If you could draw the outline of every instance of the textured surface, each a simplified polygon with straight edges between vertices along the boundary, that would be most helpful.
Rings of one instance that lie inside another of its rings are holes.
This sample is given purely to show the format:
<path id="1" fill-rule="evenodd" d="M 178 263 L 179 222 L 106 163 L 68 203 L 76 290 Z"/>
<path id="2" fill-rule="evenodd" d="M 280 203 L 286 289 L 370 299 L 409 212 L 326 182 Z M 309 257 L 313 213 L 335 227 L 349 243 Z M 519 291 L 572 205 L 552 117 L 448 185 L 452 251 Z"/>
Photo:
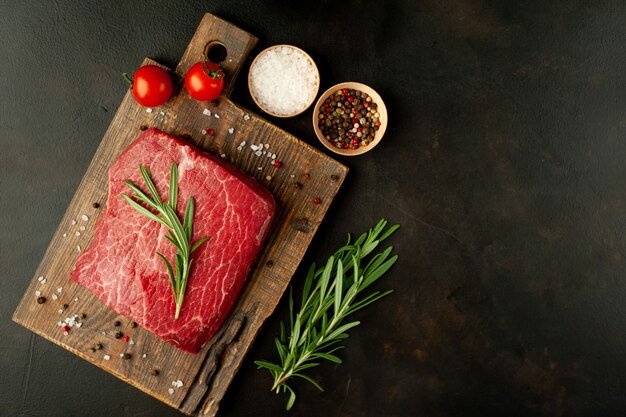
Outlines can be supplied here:
<path id="1" fill-rule="evenodd" d="M 150 129 L 142 133 L 116 161 L 109 171 L 109 191 L 105 209 L 95 228 L 93 242 L 77 260 L 71 275 L 72 280 L 84 286 L 114 310 L 133 320 L 175 346 L 194 353 L 211 337 L 226 318 L 248 274 L 252 263 L 269 229 L 275 210 L 275 203 L 271 193 L 257 183 L 221 161 L 155 129 Z M 148 169 L 163 202 L 168 199 L 170 167 L 173 162 L 178 164 L 178 212 L 180 219 L 191 196 L 195 201 L 194 232 L 191 244 L 206 236 L 211 239 L 195 251 L 192 257 L 193 264 L 186 290 L 185 300 L 178 319 L 173 319 L 176 307 L 162 261 L 154 254 L 161 253 L 173 264 L 175 249 L 164 237 L 169 230 L 139 213 L 120 197 L 122 193 L 132 195 L 125 183 L 128 179 L 148 193 L 138 168 L 140 164 Z"/>
<path id="2" fill-rule="evenodd" d="M 9 318 L 49 242 L 125 91 L 119 73 L 132 71 L 147 54 L 173 66 L 180 58 L 202 12 L 209 9 L 260 37 L 259 49 L 285 41 L 305 49 L 321 69 L 321 91 L 340 81 L 355 80 L 372 85 L 387 102 L 391 123 L 382 143 L 373 151 L 357 158 L 340 160 L 352 168 L 346 184 L 319 232 L 304 262 L 320 260 L 342 242 L 345 231 L 358 232 L 382 215 L 404 226 L 393 239 L 401 261 L 380 287 L 397 289 L 394 295 L 360 314 L 363 324 L 353 332 L 340 366 L 321 367 L 315 376 L 326 388 L 325 394 L 300 383 L 294 413 L 283 412 L 284 398 L 269 393 L 270 376 L 255 370 L 252 359 L 271 356 L 279 319 L 287 312 L 284 302 L 259 336 L 221 406 L 222 416 L 546 416 L 624 416 L 626 367 L 626 242 L 623 235 L 626 222 L 626 99 L 625 2 L 569 0 L 541 1 L 434 0 L 309 2 L 257 1 L 10 2 L 0 0 L 0 150 L 0 264 L 3 268 L 0 297 L 0 415 L 49 417 L 88 416 L 178 416 L 182 414 L 11 322 Z M 311 129 L 311 109 L 295 119 L 271 121 L 320 148 Z M 234 100 L 256 110 L 241 78 L 233 91 Z"/>

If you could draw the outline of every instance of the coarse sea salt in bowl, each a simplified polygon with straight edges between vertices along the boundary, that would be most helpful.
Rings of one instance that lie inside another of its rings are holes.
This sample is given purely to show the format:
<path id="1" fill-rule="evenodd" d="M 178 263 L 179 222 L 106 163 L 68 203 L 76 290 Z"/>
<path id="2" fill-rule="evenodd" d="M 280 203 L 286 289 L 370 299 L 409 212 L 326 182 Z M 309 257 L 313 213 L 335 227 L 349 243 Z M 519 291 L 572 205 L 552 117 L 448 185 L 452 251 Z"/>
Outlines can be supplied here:
<path id="1" fill-rule="evenodd" d="M 248 84 L 251 95 L 256 104 L 265 112 L 276 117 L 292 117 L 302 113 L 313 103 L 318 92 L 320 83 L 319 73 L 316 64 L 308 54 L 299 48 L 283 44 L 270 47 L 262 51 L 252 62 L 248 76 Z"/>

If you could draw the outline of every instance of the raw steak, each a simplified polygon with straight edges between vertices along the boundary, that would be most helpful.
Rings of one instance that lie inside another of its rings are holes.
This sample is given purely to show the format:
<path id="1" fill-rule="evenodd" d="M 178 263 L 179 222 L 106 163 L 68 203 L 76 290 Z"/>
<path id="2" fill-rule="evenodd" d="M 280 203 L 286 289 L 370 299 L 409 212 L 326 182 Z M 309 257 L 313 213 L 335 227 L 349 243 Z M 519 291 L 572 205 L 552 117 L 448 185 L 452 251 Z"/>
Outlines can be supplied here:
<path id="1" fill-rule="evenodd" d="M 109 170 L 109 192 L 106 206 L 96 226 L 92 244 L 78 259 L 71 276 L 72 280 L 84 286 L 115 311 L 130 318 L 180 349 L 195 353 L 208 341 L 224 321 L 233 305 L 258 251 L 269 229 L 275 210 L 275 202 L 270 192 L 234 167 L 156 129 L 148 129 L 126 149 Z M 163 200 L 167 201 L 170 167 L 173 162 L 177 162 L 179 181 L 178 212 L 180 217 L 190 196 L 194 197 L 196 205 L 192 243 L 207 235 L 211 239 L 192 254 L 193 263 L 180 318 L 174 320 L 175 304 L 165 265 L 154 253 L 160 252 L 173 263 L 175 247 L 164 238 L 167 228 L 138 213 L 120 196 L 121 192 L 133 196 L 124 181 L 128 179 L 148 192 L 139 170 L 139 163 L 149 168 L 153 180 Z"/>

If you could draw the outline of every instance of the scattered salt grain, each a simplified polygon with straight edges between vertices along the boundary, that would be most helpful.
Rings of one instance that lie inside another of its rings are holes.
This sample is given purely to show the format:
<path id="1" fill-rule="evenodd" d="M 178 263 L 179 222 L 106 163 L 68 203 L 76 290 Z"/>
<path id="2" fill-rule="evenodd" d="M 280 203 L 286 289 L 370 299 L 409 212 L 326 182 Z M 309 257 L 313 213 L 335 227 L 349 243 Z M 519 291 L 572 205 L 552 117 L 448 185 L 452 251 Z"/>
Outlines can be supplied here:
<path id="1" fill-rule="evenodd" d="M 124 356 L 124 354 L 122 353 L 120 353 L 120 357 L 123 358 Z"/>
<path id="2" fill-rule="evenodd" d="M 77 237 L 81 235 L 82 234 L 78 231 L 76 232 L 75 233 L 75 234 Z"/>
<path id="3" fill-rule="evenodd" d="M 74 299 L 75 302 L 79 301 L 79 299 L 80 298 L 76 297 Z"/>
<path id="4" fill-rule="evenodd" d="M 81 250 L 81 249 L 80 245 L 77 245 L 76 248 L 79 253 Z"/>
<path id="5" fill-rule="evenodd" d="M 39 283 L 40 282 L 44 280 L 44 276 L 39 276 L 38 279 Z"/>
<path id="6" fill-rule="evenodd" d="M 267 154 L 267 151 L 263 151 L 262 153 L 263 155 Z"/>
<path id="7" fill-rule="evenodd" d="M 81 231 L 85 231 L 86 229 L 86 227 L 84 226 L 80 226 L 79 230 Z"/>
<path id="8" fill-rule="evenodd" d="M 171 396 L 174 392 L 173 388 L 169 388 L 168 391 L 168 392 Z"/>
<path id="9" fill-rule="evenodd" d="M 69 332 L 65 331 L 63 333 L 64 337 L 65 336 L 69 335 Z"/>
<path id="10" fill-rule="evenodd" d="M 291 173 L 290 178 L 295 178 L 295 176 L 296 175 L 292 174 Z"/>
<path id="11" fill-rule="evenodd" d="M 229 134 L 233 134 L 234 132 L 234 127 L 233 129 L 232 127 L 228 129 Z"/>
<path id="12" fill-rule="evenodd" d="M 267 177 L 266 175 L 266 180 L 269 181 L 271 181 L 272 177 L 268 175 Z"/>
<path id="13" fill-rule="evenodd" d="M 80 322 L 78 323 L 76 323 L 75 326 L 79 328 L 82 327 L 82 323 Z"/>
<path id="14" fill-rule="evenodd" d="M 85 222 L 86 222 L 90 219 L 89 218 L 87 215 L 83 214 L 82 216 L 81 214 L 81 220 Z"/>
<path id="15" fill-rule="evenodd" d="M 62 293 L 63 289 L 62 287 L 58 287 L 57 290 L 58 293 Z"/>
<path id="16" fill-rule="evenodd" d="M 224 154 L 223 152 L 220 156 L 222 157 L 220 158 L 225 158 L 226 156 L 225 152 Z"/>
<path id="17" fill-rule="evenodd" d="M 56 294 L 52 294 L 51 298 L 55 301 L 58 300 L 58 296 Z"/>
<path id="18" fill-rule="evenodd" d="M 263 169 L 260 165 L 258 168 L 259 171 Z"/>
<path id="19" fill-rule="evenodd" d="M 44 279 L 40 281 L 41 286 L 42 285 L 46 283 L 46 279 Z"/>
<path id="20" fill-rule="evenodd" d="M 105 333 L 107 332 L 103 331 L 100 333 L 104 336 L 107 334 Z"/>
<path id="21" fill-rule="evenodd" d="M 41 297 L 41 292 L 37 290 L 36 292 L 35 290 L 35 296 L 39 297 L 40 295 Z"/>
<path id="22" fill-rule="evenodd" d="M 203 111 L 203 114 L 207 116 L 211 116 L 211 111 L 207 108 L 206 107 Z"/>
<path id="23" fill-rule="evenodd" d="M 147 356 L 148 355 L 144 353 L 142 356 L 143 359 L 144 357 L 144 360 Z"/>
<path id="24" fill-rule="evenodd" d="M 206 135 L 207 133 L 206 129 L 202 129 L 201 132 L 203 135 Z"/>
<path id="25" fill-rule="evenodd" d="M 107 354 L 103 356 L 104 360 L 109 361 L 111 357 L 109 357 L 111 356 Z"/>
<path id="26" fill-rule="evenodd" d="M 220 118 L 219 114 L 215 113 L 214 116 L 217 120 L 218 119 Z"/>
<path id="27" fill-rule="evenodd" d="M 270 145 L 269 144 L 265 144 L 264 146 L 267 150 L 268 149 Z"/>
<path id="28" fill-rule="evenodd" d="M 237 147 L 237 151 L 242 151 L 243 147 L 242 146 L 238 146 L 240 147 Z"/>
<path id="29" fill-rule="evenodd" d="M 162 116 L 163 116 L 166 114 L 162 111 L 161 111 L 158 113 Z"/>
<path id="30" fill-rule="evenodd" d="M 152 113 L 153 111 L 153 109 L 151 108 L 147 108 L 146 111 L 148 113 Z"/>
<path id="31" fill-rule="evenodd" d="M 250 146 L 253 151 L 258 151 L 259 149 L 260 148 L 256 145 L 253 144 Z"/>
<path id="32" fill-rule="evenodd" d="M 289 116 L 303 111 L 313 102 L 319 87 L 319 76 L 316 66 L 308 55 L 299 49 L 289 46 L 277 46 L 267 50 L 258 56 L 250 69 L 250 88 L 253 97 L 264 110 L 282 116 Z"/>
<path id="33" fill-rule="evenodd" d="M 240 143 L 239 147 L 240 146 L 242 147 L 244 146 L 248 143 L 244 140 Z"/>
<path id="34" fill-rule="evenodd" d="M 130 345 L 134 345 L 135 344 L 134 340 L 130 339 L 129 343 Z"/>
<path id="35" fill-rule="evenodd" d="M 172 381 L 172 385 L 178 388 L 182 387 L 183 386 L 183 382 L 180 380 L 175 380 L 177 381 Z"/>
<path id="36" fill-rule="evenodd" d="M 257 156 L 261 156 L 262 154 L 262 152 L 260 151 L 256 151 L 255 154 Z"/>
<path id="37" fill-rule="evenodd" d="M 74 218 L 71 222 L 72 225 L 76 225 L 77 223 L 75 219 Z"/>
<path id="38" fill-rule="evenodd" d="M 65 238 L 67 237 L 67 233 L 63 233 L 62 237 L 63 235 L 63 238 Z"/>
<path id="39" fill-rule="evenodd" d="M 277 155 L 275 154 L 273 154 L 272 157 L 272 159 L 276 159 Z"/>
<path id="40" fill-rule="evenodd" d="M 250 118 L 249 114 L 246 113 L 243 118 L 244 118 L 245 121 L 248 121 Z"/>
<path id="41" fill-rule="evenodd" d="M 272 154 L 271 152 L 269 153 L 268 153 L 265 155 L 269 158 L 271 158 Z"/>

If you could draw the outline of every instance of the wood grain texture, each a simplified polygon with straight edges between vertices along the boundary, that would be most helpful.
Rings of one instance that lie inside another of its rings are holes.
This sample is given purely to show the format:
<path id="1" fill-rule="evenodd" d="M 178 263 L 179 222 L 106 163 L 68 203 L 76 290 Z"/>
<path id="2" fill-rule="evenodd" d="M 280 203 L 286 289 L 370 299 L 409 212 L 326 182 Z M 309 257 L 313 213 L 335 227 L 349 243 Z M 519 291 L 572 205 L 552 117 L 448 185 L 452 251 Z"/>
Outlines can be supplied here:
<path id="1" fill-rule="evenodd" d="M 236 105 L 225 96 L 212 103 L 199 103 L 180 90 L 169 102 L 150 111 L 136 104 L 130 92 L 126 94 L 68 208 L 33 278 L 13 316 L 14 321 L 164 402 L 190 415 L 214 416 L 221 400 L 260 328 L 277 304 L 347 174 L 347 168 L 251 112 Z M 69 274 L 77 257 L 90 243 L 108 191 L 108 169 L 121 152 L 138 136 L 141 129 L 156 127 L 171 135 L 182 137 L 201 149 L 219 156 L 251 175 L 272 192 L 278 204 L 278 211 L 270 233 L 236 305 L 220 331 L 195 355 L 178 350 L 141 327 L 133 327 L 131 322 L 110 309 L 84 288 L 69 281 Z M 187 68 L 200 59 L 207 43 L 216 41 L 226 45 L 228 58 L 223 64 L 228 76 L 227 93 L 256 40 L 253 36 L 210 14 L 205 14 L 176 71 L 179 85 Z M 58 323 L 66 318 L 84 313 L 81 327 L 74 326 L 66 336 Z M 276 168 L 268 155 L 256 156 L 250 144 L 270 144 L 264 151 L 276 154 L 283 167 Z M 48 300 L 42 304 L 37 303 L 37 290 Z M 118 331 L 130 337 L 129 342 L 116 338 Z M 176 379 L 183 382 L 182 388 L 171 385 Z M 214 129 L 215 135 L 202 134 L 205 129 Z M 91 351 L 98 343 L 104 347 L 100 350 Z M 211 117 L 203 114 L 204 109 L 211 110 Z M 321 199 L 321 204 L 312 204 L 315 198 Z M 120 357 L 125 353 L 132 355 L 127 359 Z M 44 276 L 44 285 L 37 278 Z M 156 62 L 146 59 L 143 64 Z"/>

